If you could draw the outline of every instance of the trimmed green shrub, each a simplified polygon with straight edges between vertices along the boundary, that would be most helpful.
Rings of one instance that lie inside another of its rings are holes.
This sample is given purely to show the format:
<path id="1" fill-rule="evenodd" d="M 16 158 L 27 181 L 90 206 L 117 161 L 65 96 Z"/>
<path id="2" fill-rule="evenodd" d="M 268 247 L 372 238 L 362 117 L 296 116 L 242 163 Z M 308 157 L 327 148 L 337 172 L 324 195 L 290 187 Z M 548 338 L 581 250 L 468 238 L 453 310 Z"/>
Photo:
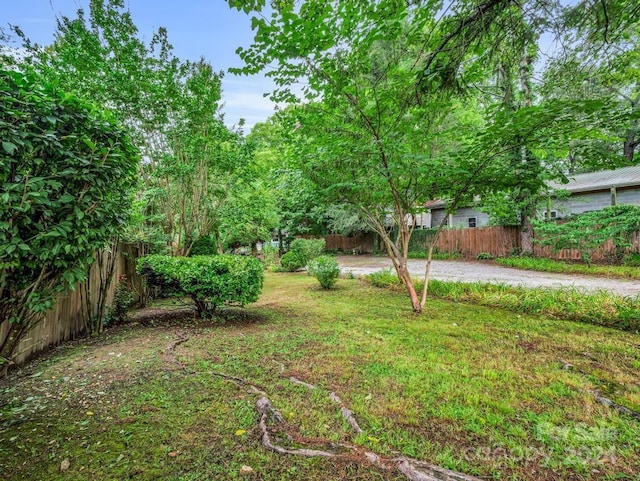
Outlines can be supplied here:
<path id="1" fill-rule="evenodd" d="M 298 254 L 301 258 L 303 260 L 302 267 L 306 266 L 309 261 L 318 257 L 322 254 L 326 244 L 324 239 L 296 239 L 289 245 L 289 251 Z"/>
<path id="2" fill-rule="evenodd" d="M 334 286 L 340 273 L 340 271 L 337 260 L 333 257 L 324 255 L 310 261 L 308 265 L 308 273 L 316 277 L 323 289 L 329 289 Z"/>
<path id="3" fill-rule="evenodd" d="M 480 252 L 476 257 L 477 260 L 489 260 L 493 259 L 493 255 L 489 254 L 491 253 L 484 252 Z"/>
<path id="4" fill-rule="evenodd" d="M 256 258 L 245 256 L 226 255 L 183 257 L 153 255 L 138 259 L 137 271 L 144 276 L 149 285 L 162 288 L 172 288 L 183 294 L 191 297 L 201 318 L 211 316 L 220 305 L 235 305 L 244 306 L 257 300 L 263 286 L 264 272 L 262 263 Z"/>
<path id="5" fill-rule="evenodd" d="M 306 260 L 302 255 L 297 252 L 289 251 L 282 256 L 281 261 L 281 265 L 283 269 L 290 272 L 294 272 L 299 270 L 306 266 Z"/>

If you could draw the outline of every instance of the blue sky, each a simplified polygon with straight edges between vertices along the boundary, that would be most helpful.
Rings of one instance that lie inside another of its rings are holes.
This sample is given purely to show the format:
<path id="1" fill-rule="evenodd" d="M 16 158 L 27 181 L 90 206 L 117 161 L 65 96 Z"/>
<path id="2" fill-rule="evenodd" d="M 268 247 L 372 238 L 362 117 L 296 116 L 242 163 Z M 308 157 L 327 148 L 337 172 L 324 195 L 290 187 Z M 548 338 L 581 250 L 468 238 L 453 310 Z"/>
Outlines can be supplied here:
<path id="1" fill-rule="evenodd" d="M 242 66 L 242 62 L 234 51 L 240 46 L 250 46 L 253 36 L 250 26 L 250 18 L 243 13 L 230 9 L 224 0 L 128 0 L 127 4 L 143 39 L 148 40 L 158 27 L 166 27 L 176 55 L 183 59 L 197 60 L 203 55 L 217 71 Z M 20 26 L 31 40 L 42 45 L 52 42 L 56 15 L 74 16 L 78 8 L 87 8 L 88 0 L 0 0 L 0 25 L 6 28 L 8 23 Z M 228 125 L 236 124 L 241 117 L 246 120 L 246 132 L 257 122 L 263 121 L 274 112 L 274 104 L 262 95 L 273 88 L 271 81 L 261 76 L 236 76 L 226 73 L 223 79 L 223 95 L 225 119 Z"/>

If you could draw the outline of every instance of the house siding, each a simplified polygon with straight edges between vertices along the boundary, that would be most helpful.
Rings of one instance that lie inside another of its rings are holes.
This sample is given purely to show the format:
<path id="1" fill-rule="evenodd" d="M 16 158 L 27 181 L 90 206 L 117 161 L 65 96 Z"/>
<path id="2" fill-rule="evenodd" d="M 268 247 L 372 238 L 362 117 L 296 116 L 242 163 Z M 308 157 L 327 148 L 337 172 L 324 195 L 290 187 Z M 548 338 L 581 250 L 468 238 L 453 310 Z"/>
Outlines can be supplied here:
<path id="1" fill-rule="evenodd" d="M 558 211 L 558 217 L 565 217 L 574 214 L 578 214 L 589 211 L 600 210 L 611 205 L 611 193 L 607 191 L 605 192 L 599 192 L 577 193 L 571 195 L 568 199 L 564 199 L 552 201 L 552 209 Z"/>
<path id="2" fill-rule="evenodd" d="M 618 189 L 617 194 L 617 204 L 625 204 L 640 205 L 640 189 Z"/>
<path id="3" fill-rule="evenodd" d="M 578 193 L 574 193 L 567 199 L 556 200 L 552 202 L 552 209 L 558 211 L 558 217 L 565 217 L 572 214 L 578 214 L 590 211 L 601 210 L 612 205 L 612 198 L 610 190 L 605 191 Z M 618 189 L 616 197 L 618 205 L 625 204 L 640 205 L 640 189 Z M 547 209 L 542 205 L 541 212 Z"/>
<path id="4" fill-rule="evenodd" d="M 476 217 L 476 227 L 486 226 L 489 222 L 489 215 L 478 211 L 471 207 L 466 208 L 459 208 L 452 217 L 452 223 L 451 227 L 458 228 L 464 228 L 468 227 L 468 219 L 472 217 Z M 438 227 L 446 215 L 445 209 L 432 209 L 431 215 L 432 217 L 432 227 Z"/>

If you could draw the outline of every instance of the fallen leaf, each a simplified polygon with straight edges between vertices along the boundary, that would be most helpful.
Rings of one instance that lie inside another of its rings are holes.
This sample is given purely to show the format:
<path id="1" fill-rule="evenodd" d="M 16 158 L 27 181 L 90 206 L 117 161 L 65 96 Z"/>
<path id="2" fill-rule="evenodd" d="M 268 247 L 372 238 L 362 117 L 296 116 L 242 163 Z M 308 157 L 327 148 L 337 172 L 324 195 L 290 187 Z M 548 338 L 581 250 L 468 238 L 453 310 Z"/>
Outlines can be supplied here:
<path id="1" fill-rule="evenodd" d="M 236 436 L 241 436 L 245 434 L 246 432 L 246 431 L 242 429 L 238 429 L 235 433 Z"/>
<path id="2" fill-rule="evenodd" d="M 87 411 L 86 414 L 88 416 L 92 416 L 95 414 L 91 411 Z"/>
<path id="3" fill-rule="evenodd" d="M 170 452 L 169 451 L 168 456 L 174 458 L 178 456 L 178 452 L 176 451 L 172 451 L 174 452 Z"/>
<path id="4" fill-rule="evenodd" d="M 61 463 L 60 467 L 60 471 L 64 471 L 68 470 L 70 466 L 70 462 L 69 459 L 64 459 Z"/>
<path id="5" fill-rule="evenodd" d="M 249 475 L 255 472 L 254 471 L 250 466 L 244 465 L 240 468 L 240 474 L 243 475 Z"/>

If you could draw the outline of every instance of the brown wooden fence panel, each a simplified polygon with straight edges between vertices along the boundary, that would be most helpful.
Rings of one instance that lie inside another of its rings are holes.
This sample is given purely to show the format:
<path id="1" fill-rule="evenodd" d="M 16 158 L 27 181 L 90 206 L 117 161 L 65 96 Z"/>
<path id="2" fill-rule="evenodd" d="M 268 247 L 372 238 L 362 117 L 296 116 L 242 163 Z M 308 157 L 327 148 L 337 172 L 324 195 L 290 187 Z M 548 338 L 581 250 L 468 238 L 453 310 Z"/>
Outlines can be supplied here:
<path id="1" fill-rule="evenodd" d="M 372 253 L 374 250 L 374 235 L 371 233 L 365 233 L 354 236 L 345 236 L 337 234 L 331 234 L 324 237 L 326 244 L 326 250 L 347 252 L 348 253 L 355 251 L 359 253 Z"/>
<path id="2" fill-rule="evenodd" d="M 491 226 L 493 227 L 486 227 L 459 229 L 443 229 L 440 233 L 436 245 L 439 252 L 454 252 L 459 253 L 466 257 L 474 257 L 481 253 L 488 253 L 495 257 L 500 256 L 506 256 L 510 255 L 519 248 L 519 231 L 517 227 Z"/>
<path id="3" fill-rule="evenodd" d="M 520 229 L 516 226 L 494 226 L 488 227 L 457 229 L 443 229 L 440 233 L 436 246 L 439 252 L 452 252 L 459 253 L 466 257 L 475 257 L 481 253 L 488 253 L 495 257 L 502 257 L 511 255 L 520 250 Z M 534 243 L 534 256 L 563 260 L 581 260 L 581 253 L 576 249 L 566 249 L 555 251 L 550 247 Z M 610 239 L 600 248 L 591 253 L 592 260 L 597 261 L 607 259 L 617 252 L 614 243 Z M 624 251 L 634 252 L 640 252 L 640 232 L 633 234 L 631 246 Z"/>
<path id="4" fill-rule="evenodd" d="M 43 320 L 35 325 L 17 347 L 13 360 L 19 366 L 35 355 L 48 349 L 62 342 L 76 338 L 84 334 L 84 327 L 82 313 L 82 302 L 81 295 L 84 291 L 84 283 L 80 283 L 72 290 L 61 293 L 58 297 L 55 307 L 45 315 Z M 133 285 L 134 290 L 140 289 L 142 280 L 135 272 L 135 265 L 137 254 L 137 249 L 135 245 L 121 244 L 118 249 L 117 259 L 114 270 L 114 277 L 107 295 L 107 305 L 112 304 L 118 277 L 125 274 Z M 96 301 L 99 282 L 99 274 L 95 264 L 91 269 L 87 280 L 92 294 L 92 302 Z M 3 322 L 0 326 L 0 339 L 4 340 L 8 332 L 8 324 Z"/>

